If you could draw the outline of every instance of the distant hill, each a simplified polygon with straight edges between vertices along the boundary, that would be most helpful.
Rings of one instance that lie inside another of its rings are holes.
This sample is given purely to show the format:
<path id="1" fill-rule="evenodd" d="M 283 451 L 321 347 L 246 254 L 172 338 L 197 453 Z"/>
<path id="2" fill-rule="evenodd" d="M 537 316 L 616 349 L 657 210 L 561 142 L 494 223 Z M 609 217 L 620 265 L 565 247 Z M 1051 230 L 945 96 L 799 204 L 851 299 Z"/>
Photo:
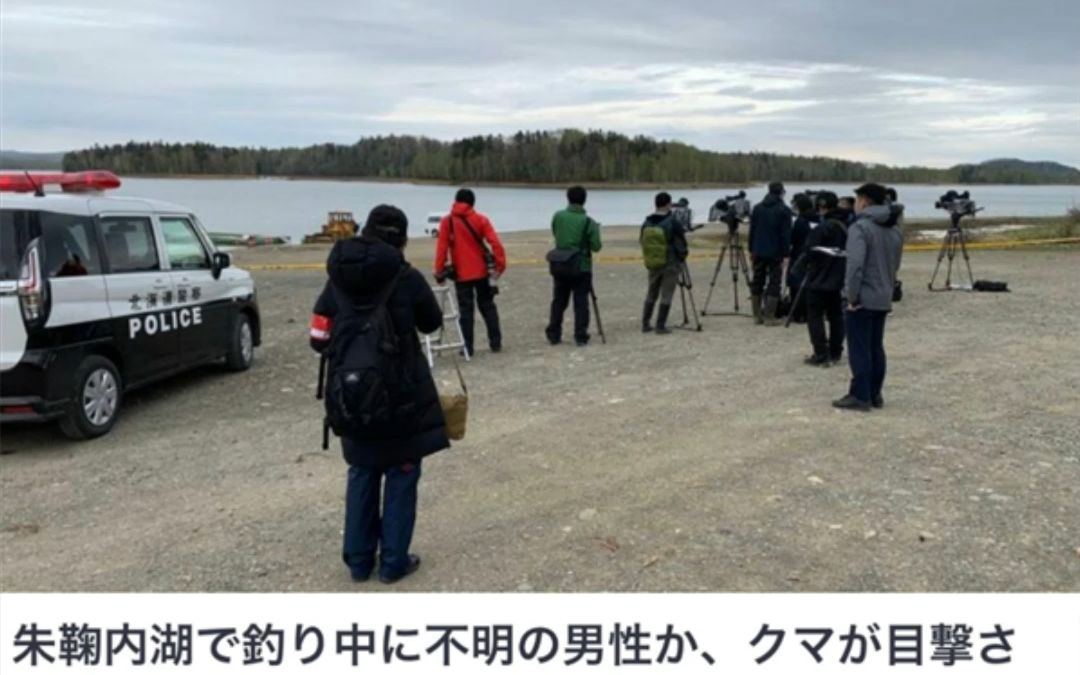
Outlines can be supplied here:
<path id="1" fill-rule="evenodd" d="M 949 170 L 956 173 L 959 183 L 1039 183 L 1072 184 L 1080 183 L 1080 169 L 1050 161 L 1027 161 L 1011 158 L 989 160 L 978 164 L 963 164 L 953 167 Z"/>
<path id="2" fill-rule="evenodd" d="M 722 153 L 698 149 L 685 143 L 599 131 L 561 130 L 517 133 L 511 136 L 477 136 L 449 142 L 414 136 L 383 136 L 363 138 L 351 145 L 329 144 L 277 149 L 217 146 L 204 143 L 128 143 L 123 145 L 99 146 L 66 154 L 62 163 L 67 170 L 107 168 L 124 175 L 212 175 L 361 178 L 449 183 L 565 184 L 574 182 L 617 185 L 658 184 L 674 185 L 743 184 L 772 180 L 804 182 L 860 182 L 966 184 L 989 183 L 1080 183 L 1080 170 L 1051 162 L 1026 162 L 1010 159 L 938 169 L 925 167 L 893 167 L 825 157 L 810 157 L 761 152 Z"/>
<path id="3" fill-rule="evenodd" d="M 61 170 L 65 153 L 61 152 L 46 153 L 28 152 L 23 152 L 11 150 L 0 150 L 0 169 L 7 170 L 25 169 L 30 170 Z"/>

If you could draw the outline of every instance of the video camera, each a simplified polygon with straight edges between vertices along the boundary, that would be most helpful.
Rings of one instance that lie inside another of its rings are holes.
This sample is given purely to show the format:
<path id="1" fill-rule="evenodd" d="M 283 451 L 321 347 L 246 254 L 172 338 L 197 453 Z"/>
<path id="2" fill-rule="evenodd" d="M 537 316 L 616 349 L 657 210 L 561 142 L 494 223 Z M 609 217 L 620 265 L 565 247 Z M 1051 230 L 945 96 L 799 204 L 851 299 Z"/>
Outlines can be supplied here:
<path id="1" fill-rule="evenodd" d="M 744 190 L 734 195 L 726 196 L 717 201 L 710 210 L 709 222 L 723 222 L 728 226 L 729 230 L 733 232 L 737 229 L 740 222 L 749 218 L 750 214 L 750 203 Z"/>
<path id="2" fill-rule="evenodd" d="M 689 206 L 689 199 L 682 197 L 672 205 L 672 210 L 673 218 L 688 232 L 692 231 L 701 227 L 697 228 L 693 227 L 693 213 Z"/>
<path id="3" fill-rule="evenodd" d="M 954 190 L 950 190 L 941 196 L 935 204 L 935 208 L 941 209 L 949 211 L 952 216 L 956 220 L 964 216 L 972 216 L 981 209 L 977 207 L 975 202 L 970 196 L 969 192 L 958 193 Z"/>

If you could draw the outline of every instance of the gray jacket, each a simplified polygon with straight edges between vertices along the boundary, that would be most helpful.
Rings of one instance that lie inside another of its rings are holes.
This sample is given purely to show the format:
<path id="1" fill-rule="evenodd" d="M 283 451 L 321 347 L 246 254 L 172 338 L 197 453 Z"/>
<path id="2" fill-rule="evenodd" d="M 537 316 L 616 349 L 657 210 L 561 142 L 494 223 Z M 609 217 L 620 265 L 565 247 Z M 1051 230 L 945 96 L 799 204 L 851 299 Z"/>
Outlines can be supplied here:
<path id="1" fill-rule="evenodd" d="M 892 211 L 888 205 L 871 205 L 862 211 L 848 230 L 846 255 L 845 293 L 848 303 L 872 310 L 890 311 L 897 272 L 900 265 L 903 243 L 900 228 L 896 226 L 897 218 L 892 217 Z"/>

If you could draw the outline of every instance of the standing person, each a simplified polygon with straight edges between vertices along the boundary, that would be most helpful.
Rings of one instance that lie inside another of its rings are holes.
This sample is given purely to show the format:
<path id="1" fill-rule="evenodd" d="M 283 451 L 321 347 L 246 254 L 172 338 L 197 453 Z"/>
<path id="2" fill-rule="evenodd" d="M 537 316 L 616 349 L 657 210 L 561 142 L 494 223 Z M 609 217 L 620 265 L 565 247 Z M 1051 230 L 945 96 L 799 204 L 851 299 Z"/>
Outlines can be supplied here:
<path id="1" fill-rule="evenodd" d="M 855 198 L 848 196 L 838 197 L 838 209 L 842 212 L 846 219 L 845 224 L 849 225 L 854 222 L 856 217 L 855 210 Z"/>
<path id="2" fill-rule="evenodd" d="M 751 283 L 752 308 L 756 323 L 773 326 L 781 323 L 776 317 L 782 281 L 783 267 L 790 254 L 792 213 L 782 200 L 785 192 L 782 182 L 774 182 L 769 185 L 767 196 L 752 210 L 749 234 L 749 243 L 754 273 Z"/>
<path id="3" fill-rule="evenodd" d="M 806 364 L 818 366 L 828 366 L 839 361 L 843 353 L 844 335 L 844 318 L 841 294 L 845 277 L 845 260 L 843 256 L 847 240 L 846 214 L 839 210 L 837 196 L 830 192 L 821 192 L 816 198 L 821 221 L 809 234 L 805 243 L 805 251 L 793 266 L 795 272 L 805 274 L 806 279 L 803 294 L 806 299 L 808 332 L 814 353 L 805 359 Z M 825 325 L 826 317 L 828 321 L 828 334 Z"/>
<path id="4" fill-rule="evenodd" d="M 886 189 L 879 184 L 867 183 L 856 190 L 857 219 L 848 229 L 845 281 L 846 310 L 845 321 L 852 378 L 848 394 L 832 403 L 836 408 L 862 410 L 883 406 L 882 388 L 886 373 L 886 355 L 884 347 L 884 331 L 886 316 L 890 312 L 896 277 L 902 255 L 902 236 L 886 200 Z"/>
<path id="5" fill-rule="evenodd" d="M 343 455 L 349 465 L 346 496 L 343 559 L 355 581 L 366 581 L 375 570 L 377 551 L 379 579 L 391 584 L 416 571 L 421 559 L 409 552 L 416 518 L 417 491 L 423 458 L 450 446 L 437 392 L 426 360 L 421 355 L 417 330 L 427 333 L 438 331 L 442 324 L 442 310 L 423 275 L 404 260 L 403 252 L 407 239 L 407 218 L 398 208 L 381 204 L 372 210 L 359 237 L 336 242 L 327 261 L 328 280 L 315 305 L 311 328 L 311 346 L 317 351 L 330 353 L 331 369 L 348 368 L 361 336 L 373 323 L 373 306 L 383 301 L 400 347 L 400 356 L 370 355 L 383 368 L 392 366 L 409 375 L 410 386 L 396 388 L 388 406 L 393 423 L 342 434 Z M 332 373 L 326 396 L 332 400 L 335 380 Z M 354 401 L 351 396 L 342 395 L 335 400 Z"/>
<path id="6" fill-rule="evenodd" d="M 462 188 L 457 192 L 450 213 L 442 218 L 439 226 L 434 265 L 434 275 L 440 286 L 446 279 L 448 253 L 453 270 L 453 277 L 460 313 L 461 328 L 468 355 L 474 354 L 474 313 L 477 306 L 485 324 L 491 351 L 497 353 L 503 348 L 498 311 L 493 297 L 499 292 L 495 282 L 506 270 L 506 260 L 504 248 L 490 220 L 474 209 L 475 196 L 472 190 Z"/>
<path id="7" fill-rule="evenodd" d="M 586 190 L 580 186 L 573 186 L 567 190 L 568 207 L 553 214 L 552 227 L 556 249 L 581 252 L 579 266 L 580 275 L 574 276 L 553 276 L 553 295 L 550 311 L 550 320 L 545 332 L 549 344 L 556 345 L 561 342 L 563 317 L 572 295 L 574 310 L 574 338 L 577 346 L 586 346 L 590 338 L 588 331 L 590 318 L 589 305 L 589 295 L 592 289 L 592 254 L 601 250 L 600 225 L 588 216 L 584 208 L 587 196 Z"/>
<path id="8" fill-rule="evenodd" d="M 642 331 L 647 333 L 653 330 L 651 318 L 658 299 L 660 303 L 655 330 L 656 334 L 668 334 L 672 331 L 667 326 L 672 300 L 684 262 L 688 254 L 688 247 L 683 226 L 673 212 L 671 195 L 663 191 L 654 198 L 655 212 L 646 217 L 639 234 L 639 242 L 642 247 L 645 264 L 648 271 L 648 289 L 643 310 Z"/>
<path id="9" fill-rule="evenodd" d="M 797 261 L 804 253 L 807 239 L 812 229 L 818 223 L 818 215 L 815 211 L 814 200 L 805 193 L 800 193 L 792 200 L 797 214 L 792 226 L 790 260 Z M 806 319 L 806 294 L 799 295 L 798 290 L 803 280 L 802 272 L 794 270 L 793 266 L 788 271 L 786 279 L 790 297 L 793 303 L 790 309 L 793 321 L 801 323 Z"/>

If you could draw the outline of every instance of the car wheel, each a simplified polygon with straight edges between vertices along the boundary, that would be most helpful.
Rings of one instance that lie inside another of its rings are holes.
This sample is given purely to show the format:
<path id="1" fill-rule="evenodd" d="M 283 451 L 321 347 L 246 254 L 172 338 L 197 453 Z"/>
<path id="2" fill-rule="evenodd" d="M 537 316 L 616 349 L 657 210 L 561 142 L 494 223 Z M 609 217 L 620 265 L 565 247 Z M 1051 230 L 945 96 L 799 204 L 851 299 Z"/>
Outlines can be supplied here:
<path id="1" fill-rule="evenodd" d="M 118 417 L 123 397 L 122 381 L 114 364 L 105 357 L 94 355 L 83 360 L 73 378 L 73 389 L 66 416 L 61 419 L 60 426 L 63 433 L 71 439 L 78 440 L 93 438 L 109 432 Z"/>
<path id="2" fill-rule="evenodd" d="M 230 370 L 239 372 L 249 369 L 252 364 L 254 356 L 254 334 L 251 320 L 247 314 L 241 313 L 235 319 L 230 345 L 226 357 L 226 365 Z"/>

